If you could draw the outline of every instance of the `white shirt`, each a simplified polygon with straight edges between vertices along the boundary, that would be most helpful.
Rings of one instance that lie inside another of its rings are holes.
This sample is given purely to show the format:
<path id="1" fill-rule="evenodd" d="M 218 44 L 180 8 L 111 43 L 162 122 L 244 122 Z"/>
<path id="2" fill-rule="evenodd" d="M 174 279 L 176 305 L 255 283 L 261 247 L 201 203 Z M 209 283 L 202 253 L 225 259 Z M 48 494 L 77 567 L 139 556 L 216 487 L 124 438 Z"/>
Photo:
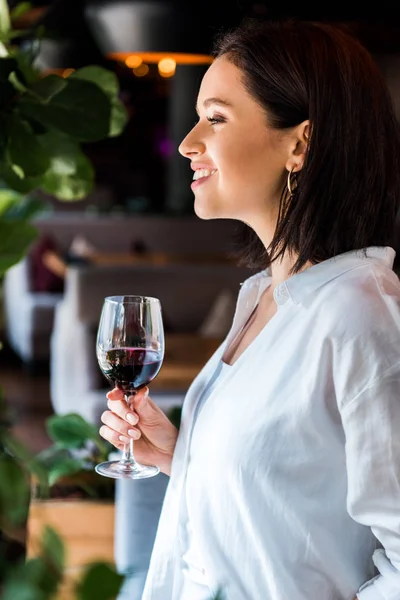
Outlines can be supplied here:
<path id="1" fill-rule="evenodd" d="M 353 600 L 358 590 L 359 600 L 400 600 L 400 283 L 392 268 L 395 252 L 390 248 L 369 248 L 364 251 L 349 252 L 311 267 L 277 286 L 274 295 L 279 310 L 231 367 L 228 376 L 214 387 L 193 424 L 196 407 L 225 350 L 243 326 L 271 279 L 267 270 L 250 278 L 242 285 L 232 328 L 227 338 L 194 381 L 185 399 L 180 431 L 145 588 L 142 600 L 192 600 L 181 596 L 183 583 L 182 558 L 187 548 L 186 481 L 190 481 L 192 504 L 187 508 L 211 598 L 222 587 L 227 600 Z M 380 573 L 375 577 L 372 555 Z"/>
<path id="2" fill-rule="evenodd" d="M 186 501 L 182 503 L 182 508 L 181 519 L 186 519 L 186 540 L 185 542 L 186 550 L 182 557 L 182 570 L 184 577 L 183 585 L 181 593 L 181 598 L 187 598 L 191 600 L 210 600 L 210 593 L 203 565 L 202 554 L 198 545 L 196 533 L 193 529 L 190 508 L 197 505 L 196 486 L 191 484 L 191 477 L 197 478 L 197 471 L 191 468 L 191 459 L 189 454 L 188 470 L 185 485 L 186 497 Z M 195 422 L 204 404 L 213 391 L 216 385 L 220 385 L 224 377 L 226 377 L 230 369 L 229 365 L 220 360 L 214 373 L 204 390 L 197 404 L 193 419 L 192 434 L 195 429 Z"/>

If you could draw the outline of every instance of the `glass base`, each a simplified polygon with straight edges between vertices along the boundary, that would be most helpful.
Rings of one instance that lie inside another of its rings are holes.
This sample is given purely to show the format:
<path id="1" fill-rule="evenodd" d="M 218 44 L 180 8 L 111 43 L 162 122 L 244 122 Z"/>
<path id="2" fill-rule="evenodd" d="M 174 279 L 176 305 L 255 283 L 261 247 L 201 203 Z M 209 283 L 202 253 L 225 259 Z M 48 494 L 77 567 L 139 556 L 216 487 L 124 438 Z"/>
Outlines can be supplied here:
<path id="1" fill-rule="evenodd" d="M 158 466 L 142 465 L 136 462 L 132 464 L 125 464 L 118 461 L 108 461 L 96 465 L 95 469 L 98 474 L 115 479 L 125 478 L 126 479 L 139 479 L 152 477 L 157 475 L 160 471 Z"/>

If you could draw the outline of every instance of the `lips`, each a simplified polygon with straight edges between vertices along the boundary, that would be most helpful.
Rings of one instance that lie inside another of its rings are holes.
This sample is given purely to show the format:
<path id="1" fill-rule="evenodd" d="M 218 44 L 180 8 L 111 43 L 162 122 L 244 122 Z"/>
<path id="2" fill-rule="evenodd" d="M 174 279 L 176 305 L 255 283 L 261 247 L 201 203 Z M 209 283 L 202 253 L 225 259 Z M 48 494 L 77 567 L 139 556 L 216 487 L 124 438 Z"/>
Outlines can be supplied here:
<path id="1" fill-rule="evenodd" d="M 196 171 L 200 169 L 203 169 L 211 171 L 216 169 L 216 167 L 212 164 L 208 163 L 192 162 L 191 163 L 191 167 L 193 171 Z"/>
<path id="2" fill-rule="evenodd" d="M 191 188 L 192 190 L 196 189 L 196 188 L 205 183 L 213 177 L 217 171 L 215 169 L 214 172 L 211 174 L 207 176 L 201 177 L 200 179 L 192 181 Z"/>

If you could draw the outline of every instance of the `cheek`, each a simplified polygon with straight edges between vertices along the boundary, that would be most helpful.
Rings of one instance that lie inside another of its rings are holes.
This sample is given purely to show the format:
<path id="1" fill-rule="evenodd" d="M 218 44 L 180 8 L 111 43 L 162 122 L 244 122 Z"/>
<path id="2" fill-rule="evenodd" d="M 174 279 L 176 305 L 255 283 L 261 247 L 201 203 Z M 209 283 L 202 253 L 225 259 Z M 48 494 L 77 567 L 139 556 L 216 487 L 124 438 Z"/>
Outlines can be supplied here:
<path id="1" fill-rule="evenodd" d="M 221 163 L 220 175 L 218 183 L 218 188 L 224 199 L 230 206 L 240 208 L 247 212 L 260 207 L 270 195 L 274 193 L 276 186 L 277 171 L 274 165 L 273 157 L 260 152 L 256 149 L 250 148 L 239 148 L 235 151 Z"/>

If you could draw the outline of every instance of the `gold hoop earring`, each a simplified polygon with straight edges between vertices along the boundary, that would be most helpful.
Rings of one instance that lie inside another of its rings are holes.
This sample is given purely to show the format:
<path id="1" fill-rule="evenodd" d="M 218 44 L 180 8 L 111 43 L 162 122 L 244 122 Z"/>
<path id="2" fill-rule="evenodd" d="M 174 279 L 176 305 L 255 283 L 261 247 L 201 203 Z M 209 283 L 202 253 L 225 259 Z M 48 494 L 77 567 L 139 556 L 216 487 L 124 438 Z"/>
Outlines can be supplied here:
<path id="1" fill-rule="evenodd" d="M 293 166 L 291 170 L 288 174 L 287 181 L 287 188 L 289 192 L 290 196 L 292 196 L 297 187 L 296 179 L 296 175 L 294 172 L 293 174 L 295 166 L 294 168 Z M 293 175 L 293 184 L 295 184 L 293 188 L 292 181 L 292 173 Z"/>

